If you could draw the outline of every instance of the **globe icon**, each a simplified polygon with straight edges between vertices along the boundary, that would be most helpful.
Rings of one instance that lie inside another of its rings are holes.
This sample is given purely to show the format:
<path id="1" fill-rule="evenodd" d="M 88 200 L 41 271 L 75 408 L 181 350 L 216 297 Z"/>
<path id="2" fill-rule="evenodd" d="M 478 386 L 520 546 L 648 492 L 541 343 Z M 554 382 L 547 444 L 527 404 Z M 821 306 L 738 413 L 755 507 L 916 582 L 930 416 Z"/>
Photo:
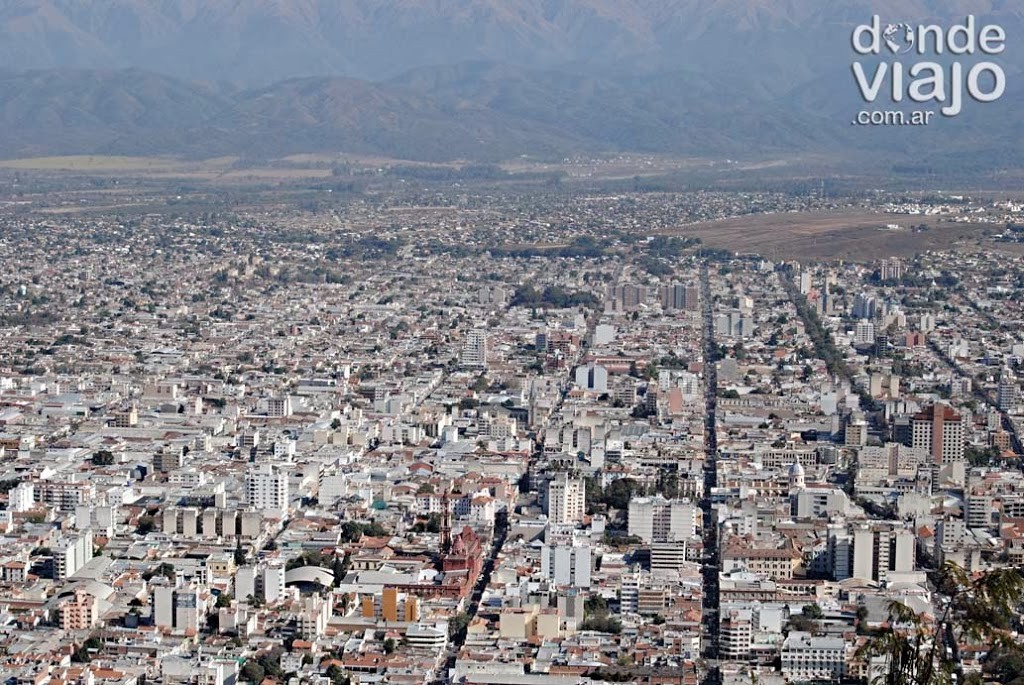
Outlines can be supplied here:
<path id="1" fill-rule="evenodd" d="M 890 51 L 895 54 L 907 54 L 914 48 L 915 38 L 913 27 L 908 23 L 903 22 L 888 24 L 883 32 L 882 37 Z"/>

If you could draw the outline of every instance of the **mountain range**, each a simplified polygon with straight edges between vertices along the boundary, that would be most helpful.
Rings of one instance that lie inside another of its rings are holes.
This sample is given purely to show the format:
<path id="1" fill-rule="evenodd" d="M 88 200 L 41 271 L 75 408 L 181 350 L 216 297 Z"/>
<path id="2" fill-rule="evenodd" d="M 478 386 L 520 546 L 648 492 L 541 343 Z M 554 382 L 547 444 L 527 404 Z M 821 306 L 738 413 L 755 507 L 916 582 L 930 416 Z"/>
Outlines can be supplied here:
<path id="1" fill-rule="evenodd" d="M 1024 99 L 1024 7 L 1014 0 L 851 0 L 838 3 L 805 0 L 0 0 L 0 157 L 85 153 L 270 156 L 305 151 L 350 151 L 416 159 L 506 159 L 513 156 L 557 157 L 576 152 L 642 151 L 692 155 L 749 156 L 812 152 L 844 157 L 956 160 L 965 158 L 1015 166 L 1024 148 L 1016 112 Z M 962 116 L 919 128 L 850 126 L 851 117 L 862 105 L 851 74 L 850 31 L 875 11 L 889 21 L 952 23 L 973 12 L 980 23 L 997 22 L 1007 31 L 1007 51 L 997 58 L 1007 73 L 1007 92 L 997 103 L 968 103 Z"/>

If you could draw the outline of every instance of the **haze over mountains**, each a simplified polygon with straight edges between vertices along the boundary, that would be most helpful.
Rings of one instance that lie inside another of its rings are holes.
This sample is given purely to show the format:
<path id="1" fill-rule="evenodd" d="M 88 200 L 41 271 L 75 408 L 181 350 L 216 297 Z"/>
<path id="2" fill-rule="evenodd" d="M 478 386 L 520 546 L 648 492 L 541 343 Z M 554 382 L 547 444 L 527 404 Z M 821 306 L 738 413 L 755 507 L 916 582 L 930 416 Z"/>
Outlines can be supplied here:
<path id="1" fill-rule="evenodd" d="M 636 151 L 732 156 L 811 152 L 833 155 L 882 154 L 897 158 L 970 158 L 1002 165 L 1016 163 L 1021 152 L 1019 116 L 1024 62 L 1024 7 L 1016 0 L 904 0 L 895 2 L 792 0 L 211 0 L 0 0 L 0 156 L 88 153 L 269 156 L 293 152 L 345 150 L 417 159 L 503 159 L 516 156 L 556 157 L 575 152 Z M 888 21 L 953 23 L 971 12 L 1006 29 L 1007 94 L 994 104 L 965 107 L 964 115 L 916 130 L 851 127 L 850 118 L 862 106 L 851 73 L 850 31 L 877 11 Z"/>

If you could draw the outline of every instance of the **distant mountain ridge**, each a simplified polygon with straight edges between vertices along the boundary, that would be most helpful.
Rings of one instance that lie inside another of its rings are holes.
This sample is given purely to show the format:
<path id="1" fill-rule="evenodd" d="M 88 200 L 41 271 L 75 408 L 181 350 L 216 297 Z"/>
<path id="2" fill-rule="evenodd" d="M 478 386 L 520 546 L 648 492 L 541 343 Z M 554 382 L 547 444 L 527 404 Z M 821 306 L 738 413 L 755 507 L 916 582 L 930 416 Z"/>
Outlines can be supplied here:
<path id="1" fill-rule="evenodd" d="M 243 0 L 0 0 L 0 65 L 11 70 L 66 68 L 140 68 L 190 80 L 223 80 L 249 85 L 265 85 L 288 78 L 308 76 L 346 76 L 379 82 L 415 68 L 476 61 L 499 62 L 530 68 L 600 73 L 624 63 L 658 70 L 695 67 L 745 77 L 769 74 L 776 79 L 804 80 L 816 74 L 821 59 L 848 52 L 849 29 L 875 12 L 896 20 L 953 20 L 969 12 L 1002 21 L 1011 37 L 1020 25 L 1024 7 L 1016 0 L 844 0 L 840 3 L 811 0 Z"/>
<path id="2" fill-rule="evenodd" d="M 1019 106 L 1024 100 L 1024 8 L 1015 0 L 852 0 L 837 3 L 801 0 L 244 0 L 0 0 L 0 89 L 0 157 L 84 153 L 270 156 L 295 152 L 340 150 L 414 159 L 471 159 L 495 161 L 523 155 L 555 158 L 577 152 L 637 151 L 692 155 L 749 156 L 812 152 L 842 157 L 958 160 L 964 156 L 1013 166 L 1024 159 Z M 963 116 L 918 130 L 850 127 L 850 117 L 861 105 L 851 75 L 850 31 L 875 11 L 892 20 L 953 22 L 970 12 L 1006 28 L 1008 91 L 1001 102 L 967 108 Z"/>
<path id="3" fill-rule="evenodd" d="M 642 151 L 690 154 L 745 153 L 755 137 L 757 151 L 795 151 L 828 142 L 802 126 L 794 126 L 783 111 L 748 111 L 746 102 L 717 102 L 701 93 L 712 87 L 686 75 L 667 75 L 629 85 L 613 80 L 478 63 L 418 71 L 386 83 L 371 83 L 354 79 L 318 77 L 291 79 L 260 88 L 227 92 L 140 70 L 50 70 L 0 74 L 0 156 L 17 157 L 56 154 L 237 154 L 264 157 L 300 152 L 338 150 L 424 160 L 469 159 L 497 161 L 522 155 L 555 158 L 576 152 Z"/>

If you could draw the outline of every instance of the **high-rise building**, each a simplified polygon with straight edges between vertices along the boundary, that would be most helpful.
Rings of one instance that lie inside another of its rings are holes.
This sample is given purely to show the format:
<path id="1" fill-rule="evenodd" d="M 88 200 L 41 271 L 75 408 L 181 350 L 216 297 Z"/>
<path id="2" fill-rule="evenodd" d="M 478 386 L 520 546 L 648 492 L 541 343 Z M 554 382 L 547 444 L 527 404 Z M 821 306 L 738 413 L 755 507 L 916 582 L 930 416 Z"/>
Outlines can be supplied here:
<path id="1" fill-rule="evenodd" d="M 723 615 L 719 630 L 722 656 L 727 659 L 744 659 L 749 658 L 753 632 L 752 612 L 749 608 L 744 610 L 732 610 Z"/>
<path id="2" fill-rule="evenodd" d="M 828 526 L 827 539 L 827 566 L 834 581 L 841 581 L 850 578 L 852 573 L 853 538 L 845 524 L 834 524 Z"/>
<path id="3" fill-rule="evenodd" d="M 280 471 L 270 464 L 262 464 L 250 470 L 246 479 L 246 492 L 248 505 L 252 509 L 265 512 L 281 514 L 287 511 L 289 505 L 288 476 Z"/>
<path id="4" fill-rule="evenodd" d="M 153 464 L 155 470 L 163 473 L 167 473 L 182 468 L 184 461 L 183 451 L 179 448 L 170 448 L 160 449 L 154 456 Z"/>
<path id="5" fill-rule="evenodd" d="M 802 294 L 806 295 L 810 293 L 813 287 L 812 280 L 812 275 L 810 271 L 801 271 L 799 278 L 799 289 Z"/>
<path id="6" fill-rule="evenodd" d="M 548 483 L 547 512 L 549 523 L 553 524 L 574 523 L 580 521 L 585 513 L 585 484 L 583 480 L 571 477 L 565 472 Z"/>
<path id="7" fill-rule="evenodd" d="M 53 578 L 59 580 L 66 580 L 74 575 L 92 559 L 94 550 L 92 529 L 88 529 L 79 533 L 62 537 L 53 548 Z"/>
<path id="8" fill-rule="evenodd" d="M 898 258 L 893 258 L 882 260 L 880 271 L 880 276 L 882 280 L 897 280 L 901 278 L 904 272 L 903 262 Z"/>
<path id="9" fill-rule="evenodd" d="M 939 465 L 959 462 L 964 459 L 964 430 L 962 417 L 946 404 L 934 404 L 917 414 L 911 417 L 911 447 L 925 449 L 931 454 L 933 463 Z"/>
<path id="10" fill-rule="evenodd" d="M 272 561 L 263 568 L 261 574 L 258 578 L 257 587 L 257 591 L 262 593 L 263 598 L 267 604 L 272 604 L 282 599 L 285 594 L 285 577 L 286 571 L 284 565 L 278 561 Z"/>
<path id="11" fill-rule="evenodd" d="M 608 372 L 606 368 L 598 364 L 590 363 L 589 365 L 577 367 L 575 374 L 575 379 L 576 385 L 585 390 L 596 392 L 603 393 L 608 391 Z"/>
<path id="12" fill-rule="evenodd" d="M 679 310 L 696 311 L 698 307 L 698 291 L 696 287 L 677 283 L 665 284 L 660 288 L 659 293 L 660 302 L 663 309 L 667 311 Z"/>
<path id="13" fill-rule="evenodd" d="M 72 596 L 63 598 L 58 604 L 59 621 L 62 629 L 66 631 L 81 630 L 87 630 L 96 626 L 98 622 L 98 603 L 96 597 L 77 589 Z"/>
<path id="14" fill-rule="evenodd" d="M 851 447 L 860 447 L 867 445 L 868 431 L 868 424 L 862 415 L 852 414 L 846 424 L 844 434 L 844 445 Z"/>
<path id="15" fill-rule="evenodd" d="M 886 580 L 889 574 L 910 572 L 914 570 L 915 548 L 915 539 L 913 532 L 897 524 L 860 525 L 853 530 L 852 559 L 851 575 L 856 578 L 880 581 Z"/>
<path id="16" fill-rule="evenodd" d="M 569 544 L 544 544 L 541 549 L 541 573 L 556 585 L 580 588 L 589 588 L 591 584 L 592 548 L 586 544 L 581 545 Z"/>
<path id="17" fill-rule="evenodd" d="M 296 616 L 299 635 L 306 640 L 315 640 L 324 637 L 331 615 L 332 603 L 317 594 L 300 599 L 300 607 Z"/>
<path id="18" fill-rule="evenodd" d="M 646 287 L 629 284 L 623 285 L 610 285 L 607 290 L 606 311 L 629 311 L 637 309 L 642 304 L 646 301 L 647 293 Z"/>
<path id="19" fill-rule="evenodd" d="M 1015 377 L 1009 369 L 1003 369 L 1001 373 L 997 393 L 997 404 L 1000 411 L 1011 413 L 1016 413 L 1018 404 L 1018 387 Z"/>
<path id="20" fill-rule="evenodd" d="M 138 422 L 138 412 L 137 408 L 134 404 L 127 409 L 114 412 L 111 423 L 112 427 L 119 428 L 129 428 L 137 426 Z"/>
<path id="21" fill-rule="evenodd" d="M 273 417 L 286 417 L 292 415 L 293 411 L 291 398 L 287 395 L 268 398 L 267 404 L 268 416 Z"/>
<path id="22" fill-rule="evenodd" d="M 854 332 L 854 343 L 858 345 L 870 345 L 875 343 L 875 324 L 865 318 L 857 322 Z"/>
<path id="23" fill-rule="evenodd" d="M 687 563 L 688 547 L 687 542 L 666 542 L 664 543 L 652 543 L 650 553 L 650 564 L 652 571 L 665 570 L 681 571 Z"/>
<path id="24" fill-rule="evenodd" d="M 25 512 L 31 510 L 34 506 L 34 486 L 31 482 L 23 481 L 9 491 L 9 497 L 8 508 L 13 512 Z"/>
<path id="25" fill-rule="evenodd" d="M 477 292 L 478 298 L 478 302 L 483 305 L 492 304 L 498 307 L 504 307 L 508 300 L 509 291 L 501 286 L 484 286 Z"/>
<path id="26" fill-rule="evenodd" d="M 485 331 L 479 329 L 475 329 L 468 332 L 463 348 L 461 358 L 461 367 L 468 369 L 486 370 L 487 366 L 487 335 Z"/>
<path id="27" fill-rule="evenodd" d="M 683 499 L 667 499 L 659 495 L 654 497 L 635 498 L 630 501 L 628 512 L 628 533 L 641 538 L 646 543 L 660 543 L 686 540 L 697 534 L 699 522 L 698 508 L 692 501 Z"/>
<path id="28" fill-rule="evenodd" d="M 864 319 L 873 320 L 877 313 L 877 302 L 875 298 L 870 295 L 859 294 L 854 297 L 851 314 L 858 319 Z"/>
<path id="29" fill-rule="evenodd" d="M 176 632 L 185 633 L 189 632 L 198 633 L 201 619 L 206 615 L 206 605 L 203 593 L 197 585 L 193 584 L 186 587 L 156 586 L 152 589 L 153 620 L 156 627 L 169 628 Z"/>

